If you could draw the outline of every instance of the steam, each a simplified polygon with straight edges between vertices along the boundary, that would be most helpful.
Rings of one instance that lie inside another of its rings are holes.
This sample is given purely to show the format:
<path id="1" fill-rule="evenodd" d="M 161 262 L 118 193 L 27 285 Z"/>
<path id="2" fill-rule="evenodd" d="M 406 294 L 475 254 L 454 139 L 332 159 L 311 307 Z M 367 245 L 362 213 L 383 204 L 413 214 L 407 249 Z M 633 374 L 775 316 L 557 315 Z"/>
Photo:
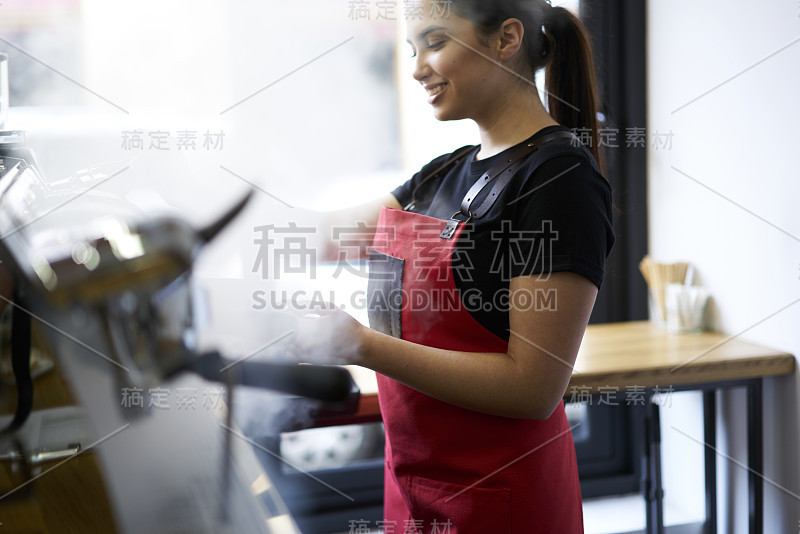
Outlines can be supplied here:
<path id="1" fill-rule="evenodd" d="M 257 438 L 275 438 L 285 431 L 291 431 L 309 427 L 313 420 L 312 414 L 315 408 L 319 406 L 318 402 L 299 397 L 290 397 L 272 392 L 245 387 L 237 387 L 234 394 L 234 418 L 236 423 L 245 435 Z"/>

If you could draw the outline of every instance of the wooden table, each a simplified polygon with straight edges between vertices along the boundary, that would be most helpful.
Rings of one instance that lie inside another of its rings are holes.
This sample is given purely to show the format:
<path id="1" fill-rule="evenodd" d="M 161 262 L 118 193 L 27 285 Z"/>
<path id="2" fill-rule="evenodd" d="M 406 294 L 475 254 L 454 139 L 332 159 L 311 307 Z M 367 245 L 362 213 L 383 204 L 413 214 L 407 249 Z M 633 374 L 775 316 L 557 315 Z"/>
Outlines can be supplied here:
<path id="1" fill-rule="evenodd" d="M 738 380 L 792 374 L 795 368 L 795 358 L 791 354 L 767 348 L 717 333 L 707 332 L 699 334 L 671 334 L 647 321 L 593 325 L 588 327 L 581 346 L 570 385 L 591 386 L 596 392 L 598 387 L 609 385 L 627 386 L 636 384 L 650 387 L 671 385 L 676 387 L 731 380 Z"/>
<path id="2" fill-rule="evenodd" d="M 670 334 L 648 321 L 591 325 L 587 329 L 567 392 L 579 389 L 590 394 L 607 394 L 615 389 L 622 394 L 632 388 L 651 396 L 656 390 L 680 391 L 695 390 L 704 392 L 704 424 L 707 532 L 716 532 L 716 390 L 742 386 L 747 392 L 747 418 L 749 509 L 749 525 L 751 534 L 763 533 L 763 456 L 762 385 L 764 377 L 794 374 L 796 364 L 794 356 L 718 333 L 706 332 L 699 334 Z M 646 424 L 646 457 L 648 465 L 647 479 L 643 491 L 647 503 L 647 531 L 654 534 L 663 532 L 660 453 L 660 439 L 657 404 L 649 402 Z M 355 416 L 327 421 L 321 424 L 338 424 L 374 421 L 381 419 L 377 398 L 377 384 L 373 372 L 359 368 L 351 368 L 362 393 L 359 409 Z"/>

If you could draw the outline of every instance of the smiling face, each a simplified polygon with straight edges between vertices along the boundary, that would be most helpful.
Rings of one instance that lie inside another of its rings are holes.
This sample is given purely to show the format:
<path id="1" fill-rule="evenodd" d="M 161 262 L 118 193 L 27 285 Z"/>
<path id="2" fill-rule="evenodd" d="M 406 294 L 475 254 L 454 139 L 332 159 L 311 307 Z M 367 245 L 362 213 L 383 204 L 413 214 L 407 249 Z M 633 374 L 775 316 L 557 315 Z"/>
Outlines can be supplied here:
<path id="1" fill-rule="evenodd" d="M 508 89 L 509 77 L 496 62 L 502 63 L 504 58 L 497 50 L 497 37 L 490 37 L 487 42 L 478 38 L 473 23 L 452 11 L 444 16 L 433 17 L 430 1 L 425 1 L 423 10 L 424 16 L 421 20 L 409 20 L 407 39 L 415 55 L 414 77 L 428 93 L 428 103 L 433 106 L 435 117 L 440 120 L 474 119 L 478 122 L 487 117 L 498 104 L 498 98 Z"/>

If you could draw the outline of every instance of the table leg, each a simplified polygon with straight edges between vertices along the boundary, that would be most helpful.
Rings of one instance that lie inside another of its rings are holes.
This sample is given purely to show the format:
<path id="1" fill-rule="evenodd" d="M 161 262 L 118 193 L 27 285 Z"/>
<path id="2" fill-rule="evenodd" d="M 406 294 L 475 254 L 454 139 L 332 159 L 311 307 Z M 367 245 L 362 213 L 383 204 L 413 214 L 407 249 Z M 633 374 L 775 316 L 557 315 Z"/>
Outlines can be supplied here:
<path id="1" fill-rule="evenodd" d="M 705 476 L 706 498 L 706 517 L 704 529 L 704 534 L 717 534 L 717 501 L 716 458 L 716 389 L 703 391 L 704 428 L 705 454 Z"/>
<path id="2" fill-rule="evenodd" d="M 763 534 L 763 528 L 763 408 L 763 378 L 757 378 L 749 382 L 747 386 L 747 432 L 748 466 L 750 470 L 748 474 L 749 504 L 749 533 L 754 534 Z"/>
<path id="3" fill-rule="evenodd" d="M 647 406 L 645 418 L 645 431 L 646 435 L 645 448 L 645 463 L 643 470 L 643 485 L 642 489 L 646 502 L 646 533 L 651 534 L 663 534 L 663 495 L 661 475 L 661 444 L 660 427 L 659 406 L 651 402 Z"/>

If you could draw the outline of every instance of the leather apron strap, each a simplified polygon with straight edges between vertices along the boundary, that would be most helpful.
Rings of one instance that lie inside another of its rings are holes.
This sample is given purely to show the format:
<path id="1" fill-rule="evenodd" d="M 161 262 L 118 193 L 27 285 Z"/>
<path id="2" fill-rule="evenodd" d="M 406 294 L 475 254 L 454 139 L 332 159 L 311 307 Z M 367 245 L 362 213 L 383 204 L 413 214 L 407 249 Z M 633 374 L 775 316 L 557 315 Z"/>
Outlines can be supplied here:
<path id="1" fill-rule="evenodd" d="M 561 139 L 577 139 L 571 132 L 557 131 L 546 134 L 538 139 L 525 144 L 520 147 L 509 156 L 493 166 L 476 181 L 463 198 L 460 207 L 461 214 L 469 218 L 480 218 L 488 212 L 524 161 L 526 157 L 538 150 L 544 144 Z M 494 185 L 487 198 L 475 210 L 471 211 L 472 204 L 479 194 L 493 181 Z"/>

